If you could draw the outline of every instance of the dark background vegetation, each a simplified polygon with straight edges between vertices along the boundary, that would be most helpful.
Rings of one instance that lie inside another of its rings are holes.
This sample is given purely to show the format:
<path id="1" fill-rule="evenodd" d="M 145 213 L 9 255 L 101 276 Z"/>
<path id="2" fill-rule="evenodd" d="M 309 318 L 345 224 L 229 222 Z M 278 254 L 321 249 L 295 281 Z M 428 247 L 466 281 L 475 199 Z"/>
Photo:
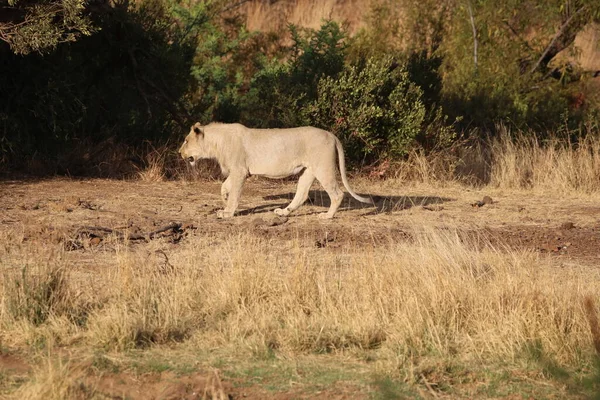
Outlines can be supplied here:
<path id="1" fill-rule="evenodd" d="M 193 122 L 240 122 L 252 127 L 287 127 L 310 124 L 332 131 L 344 141 L 350 165 L 357 167 L 401 159 L 412 149 L 441 150 L 462 141 L 493 136 L 499 123 L 527 135 L 562 137 L 574 142 L 587 135 L 597 135 L 600 118 L 597 71 L 588 71 L 559 55 L 572 51 L 576 35 L 600 20 L 600 2 L 593 0 L 515 0 L 500 2 L 489 0 L 448 0 L 444 1 L 374 0 L 360 30 L 351 34 L 339 22 L 323 21 L 320 29 L 314 30 L 291 25 L 276 32 L 252 32 L 246 28 L 239 1 L 117 0 L 0 0 L 0 170 L 7 172 L 108 176 L 125 175 L 145 165 L 144 153 L 166 144 L 172 151 Z"/>

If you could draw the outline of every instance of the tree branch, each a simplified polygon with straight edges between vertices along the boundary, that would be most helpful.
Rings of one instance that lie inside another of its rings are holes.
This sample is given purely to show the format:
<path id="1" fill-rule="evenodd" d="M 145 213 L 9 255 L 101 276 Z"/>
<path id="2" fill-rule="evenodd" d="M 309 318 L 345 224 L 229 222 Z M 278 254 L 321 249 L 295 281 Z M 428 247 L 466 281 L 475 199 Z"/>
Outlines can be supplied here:
<path id="1" fill-rule="evenodd" d="M 471 25 L 473 34 L 473 41 L 474 65 L 476 71 L 478 67 L 478 47 L 477 32 L 474 19 L 472 7 L 470 0 L 468 0 L 467 3 L 470 20 Z"/>
<path id="2" fill-rule="evenodd" d="M 514 36 L 522 42 L 522 43 L 528 50 L 533 52 L 533 50 L 529 44 L 529 42 L 522 37 L 516 30 L 508 21 L 504 20 L 503 22 L 509 29 Z"/>
<path id="3" fill-rule="evenodd" d="M 227 7 L 223 8 L 221 11 L 221 13 L 225 13 L 232 10 L 237 8 L 250 1 L 252 0 L 241 0 L 236 3 Z"/>
<path id="4" fill-rule="evenodd" d="M 559 30 L 554 36 L 551 41 L 542 54 L 538 60 L 530 70 L 530 74 L 536 71 L 542 63 L 544 61 L 559 38 L 564 35 L 566 29 L 574 18 L 582 12 L 587 6 L 583 6 L 570 16 L 562 25 Z M 546 61 L 546 65 L 550 60 L 555 55 L 566 46 L 560 49 L 555 49 L 555 54 L 551 58 Z M 574 35 L 573 38 L 574 41 Z"/>

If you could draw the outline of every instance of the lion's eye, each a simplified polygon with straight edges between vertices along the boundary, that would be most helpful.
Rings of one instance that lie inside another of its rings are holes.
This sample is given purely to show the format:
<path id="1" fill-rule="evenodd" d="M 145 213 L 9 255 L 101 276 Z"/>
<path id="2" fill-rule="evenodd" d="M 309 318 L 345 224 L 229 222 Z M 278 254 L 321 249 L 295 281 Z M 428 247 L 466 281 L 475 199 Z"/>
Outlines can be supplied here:
<path id="1" fill-rule="evenodd" d="M 187 144 L 188 142 L 187 138 L 185 141 L 184 139 L 184 144 Z"/>

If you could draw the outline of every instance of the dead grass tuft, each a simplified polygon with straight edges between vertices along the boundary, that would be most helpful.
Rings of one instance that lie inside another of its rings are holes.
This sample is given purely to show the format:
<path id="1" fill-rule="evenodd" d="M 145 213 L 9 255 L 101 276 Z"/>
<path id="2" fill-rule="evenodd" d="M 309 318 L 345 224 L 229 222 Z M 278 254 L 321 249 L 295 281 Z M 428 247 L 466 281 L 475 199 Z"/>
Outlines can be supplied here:
<path id="1" fill-rule="evenodd" d="M 166 180 L 165 167 L 165 160 L 167 152 L 163 149 L 162 153 L 156 150 L 154 150 L 146 156 L 146 165 L 143 170 L 138 171 L 137 175 L 140 180 L 144 182 L 162 182 Z"/>
<path id="2" fill-rule="evenodd" d="M 36 400 L 41 399 L 55 400 L 72 399 L 90 399 L 95 398 L 95 389 L 85 384 L 83 379 L 85 375 L 84 369 L 75 367 L 59 359 L 49 358 L 45 358 L 42 364 L 35 368 L 30 381 L 17 390 L 15 394 L 15 398 Z"/>
<path id="3" fill-rule="evenodd" d="M 536 136 L 519 133 L 514 135 L 507 129 L 503 129 L 498 138 L 492 141 L 492 161 L 491 184 L 501 188 L 547 190 L 562 193 L 582 192 L 587 193 L 598 192 L 600 188 L 600 137 L 591 135 L 581 139 L 576 143 L 569 142 L 553 138 L 543 141 L 539 140 Z"/>
<path id="4" fill-rule="evenodd" d="M 217 179 L 220 175 L 220 169 L 217 163 L 211 160 L 203 160 L 194 168 L 190 167 L 188 163 L 183 161 L 177 152 L 174 144 L 166 143 L 156 148 L 148 142 L 142 152 L 143 156 L 138 157 L 146 160 L 143 166 L 138 169 L 137 176 L 142 182 L 162 182 L 168 180 L 196 181 L 202 179 Z"/>
<path id="5" fill-rule="evenodd" d="M 513 133 L 504 127 L 499 127 L 499 136 L 485 140 L 457 143 L 449 149 L 427 154 L 419 150 L 412 151 L 406 159 L 375 171 L 371 174 L 403 181 L 430 184 L 440 186 L 456 182 L 473 187 L 489 186 L 506 189 L 531 190 L 538 192 L 549 192 L 566 194 L 577 193 L 590 194 L 600 192 L 600 136 L 589 135 L 575 143 L 556 138 L 552 138 L 542 141 L 534 135 L 521 132 Z"/>
<path id="6" fill-rule="evenodd" d="M 593 297 L 588 295 L 584 299 L 584 306 L 586 314 L 590 328 L 594 346 L 596 352 L 600 357 L 600 324 L 599 324 L 597 311 Z"/>

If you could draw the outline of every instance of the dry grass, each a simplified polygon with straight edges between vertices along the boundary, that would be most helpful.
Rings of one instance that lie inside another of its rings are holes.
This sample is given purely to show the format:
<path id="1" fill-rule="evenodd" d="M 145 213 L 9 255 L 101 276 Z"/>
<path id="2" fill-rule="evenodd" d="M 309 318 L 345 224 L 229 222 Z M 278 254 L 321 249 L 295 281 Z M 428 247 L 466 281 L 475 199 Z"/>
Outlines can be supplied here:
<path id="1" fill-rule="evenodd" d="M 85 371 L 80 368 L 76 368 L 60 360 L 49 357 L 34 369 L 31 380 L 16 391 L 14 398 L 29 400 L 45 399 L 52 400 L 77 399 L 90 399 L 95 398 L 95 390 L 83 384 L 82 379 L 85 375 Z"/>
<path id="2" fill-rule="evenodd" d="M 548 190 L 562 193 L 581 192 L 585 193 L 596 192 L 600 190 L 600 137 L 591 135 L 581 140 L 577 143 L 571 143 L 555 139 L 550 139 L 542 143 L 534 136 L 517 135 L 516 139 L 511 137 L 510 132 L 505 131 L 498 138 L 492 142 L 492 156 L 493 160 L 491 178 L 491 184 L 503 188 L 512 188 Z"/>
<path id="3" fill-rule="evenodd" d="M 137 173 L 139 179 L 144 182 L 161 182 L 166 180 L 165 168 L 166 156 L 169 153 L 163 149 L 163 151 L 154 150 L 147 154 L 146 159 L 146 166 L 141 170 Z"/>
<path id="4" fill-rule="evenodd" d="M 458 143 L 450 149 L 427 155 L 419 151 L 412 152 L 406 160 L 391 165 L 386 176 L 396 180 L 442 186 L 453 183 L 459 183 L 473 187 L 489 186 L 495 188 L 566 194 L 578 193 L 587 194 L 600 192 L 600 136 L 590 134 L 575 144 L 555 138 L 540 140 L 534 135 L 521 132 L 513 133 L 506 128 L 501 128 L 497 137 L 476 143 Z"/>
<path id="5" fill-rule="evenodd" d="M 290 361 L 313 354 L 376 361 L 366 364 L 369 371 L 418 385 L 430 378 L 427 369 L 448 360 L 465 365 L 507 364 L 517 370 L 531 359 L 573 371 L 589 368 L 599 342 L 595 299 L 600 291 L 600 274 L 594 269 L 571 265 L 565 269 L 540 254 L 492 245 L 483 234 L 465 233 L 446 219 L 445 228 L 426 228 L 417 209 L 418 227 L 410 230 L 410 237 L 383 236 L 380 228 L 372 244 L 353 247 L 341 237 L 341 247 L 307 247 L 301 239 L 285 239 L 237 230 L 227 224 L 214 234 L 193 234 L 174 246 L 157 241 L 133 246 L 114 240 L 103 250 L 89 248 L 78 256 L 103 259 L 101 270 L 83 270 L 59 244 L 41 244 L 20 229 L 0 230 L 0 351 L 21 354 L 37 366 L 25 381 L 5 389 L 0 378 L 0 394 L 9 393 L 16 398 L 93 398 L 96 388 L 89 384 L 89 364 L 71 360 L 90 360 L 95 353 L 118 355 L 183 346 L 198 349 L 243 349 L 243 359 L 277 356 Z M 543 146 L 531 138 L 511 141 L 504 135 L 487 146 L 427 157 L 415 151 L 405 163 L 388 169 L 396 174 L 390 185 L 405 181 L 442 185 L 458 182 L 483 185 L 465 171 L 487 171 L 492 188 L 585 193 L 598 192 L 598 140 L 590 138 L 578 145 Z M 160 173 L 152 175 L 194 179 L 193 175 L 172 175 L 180 167 L 165 149 L 157 149 L 154 161 Z M 530 177 L 525 185 L 522 176 Z"/>
<path id="6" fill-rule="evenodd" d="M 290 23 L 305 27 L 316 29 L 327 19 L 333 19 L 346 25 L 350 32 L 356 32 L 364 23 L 361 17 L 367 13 L 371 1 L 350 0 L 342 2 L 334 0 L 286 0 L 275 2 L 252 1 L 245 4 L 242 9 L 246 16 L 246 22 L 249 30 L 272 31 L 279 32 L 287 28 Z"/>
<path id="7" fill-rule="evenodd" d="M 137 178 L 143 182 L 162 182 L 168 180 L 173 180 L 194 181 L 200 179 L 217 179 L 220 175 L 220 170 L 215 162 L 206 160 L 200 164 L 197 168 L 190 167 L 188 163 L 183 161 L 177 152 L 177 144 L 166 143 L 156 148 L 149 143 L 142 151 L 143 156 L 139 158 L 146 158 L 143 167 L 139 168 L 137 172 Z"/>
<path id="8" fill-rule="evenodd" d="M 426 230 L 412 243 L 399 243 L 391 237 L 385 248 L 339 253 L 305 249 L 292 242 L 284 249 L 276 250 L 271 242 L 242 234 L 215 245 L 210 238 L 198 237 L 167 260 L 123 247 L 118 252 L 118 264 L 102 276 L 104 290 L 91 292 L 85 281 L 69 281 L 70 290 L 86 293 L 86 302 L 76 295 L 61 299 L 61 307 L 53 307 L 52 296 L 43 298 L 49 305 L 47 318 L 41 321 L 12 311 L 10 304 L 17 302 L 39 302 L 40 285 L 30 292 L 33 299 L 25 300 L 14 288 L 21 271 L 3 280 L 0 314 L 1 340 L 4 346 L 22 349 L 34 340 L 49 346 L 80 341 L 87 346 L 117 351 L 193 339 L 205 345 L 216 346 L 237 343 L 274 349 L 290 354 L 315 353 L 376 349 L 387 355 L 386 367 L 393 370 L 417 355 L 435 354 L 446 357 L 458 354 L 467 359 L 515 359 L 531 344 L 536 343 L 558 360 L 573 366 L 580 362 L 580 355 L 593 351 L 591 334 L 583 307 L 583 299 L 587 294 L 599 293 L 600 277 L 588 271 L 550 269 L 534 254 L 493 248 L 482 238 L 470 237 L 451 231 Z M 45 277 L 46 269 L 37 272 Z M 46 277 L 46 288 L 52 280 Z"/>

